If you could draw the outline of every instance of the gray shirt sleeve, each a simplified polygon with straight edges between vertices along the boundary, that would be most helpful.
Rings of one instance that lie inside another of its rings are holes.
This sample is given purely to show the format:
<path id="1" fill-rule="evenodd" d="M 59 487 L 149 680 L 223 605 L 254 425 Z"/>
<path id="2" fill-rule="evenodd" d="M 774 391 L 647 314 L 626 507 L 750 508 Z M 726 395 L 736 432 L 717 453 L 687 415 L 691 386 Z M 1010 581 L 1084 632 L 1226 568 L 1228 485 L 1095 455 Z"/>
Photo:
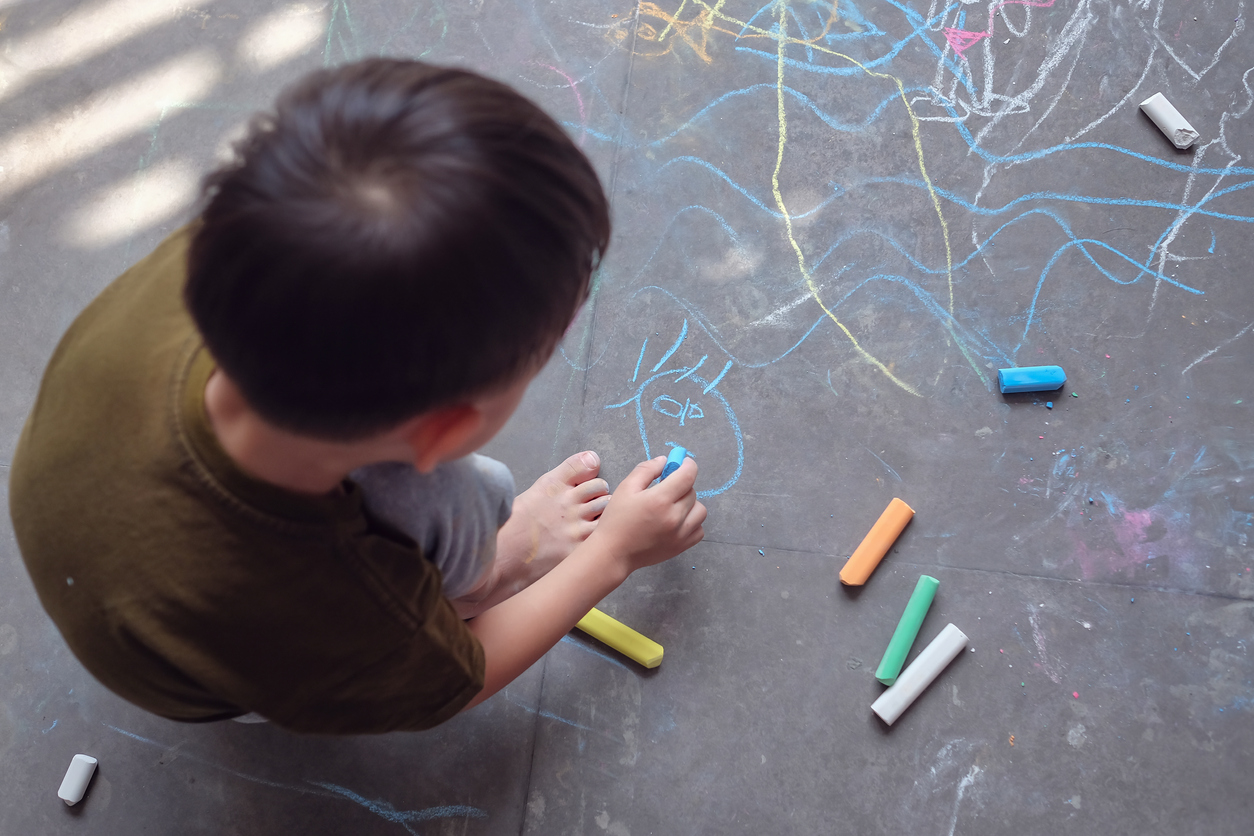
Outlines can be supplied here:
<path id="1" fill-rule="evenodd" d="M 421 474 L 408 464 L 391 462 L 372 465 L 355 470 L 350 477 L 361 486 L 367 510 L 414 539 L 442 574 L 444 594 L 452 600 L 472 590 L 495 560 L 496 534 L 509 518 L 515 493 L 513 477 L 505 464 L 485 456 L 472 454 L 464 458 L 442 464 L 429 474 Z"/>

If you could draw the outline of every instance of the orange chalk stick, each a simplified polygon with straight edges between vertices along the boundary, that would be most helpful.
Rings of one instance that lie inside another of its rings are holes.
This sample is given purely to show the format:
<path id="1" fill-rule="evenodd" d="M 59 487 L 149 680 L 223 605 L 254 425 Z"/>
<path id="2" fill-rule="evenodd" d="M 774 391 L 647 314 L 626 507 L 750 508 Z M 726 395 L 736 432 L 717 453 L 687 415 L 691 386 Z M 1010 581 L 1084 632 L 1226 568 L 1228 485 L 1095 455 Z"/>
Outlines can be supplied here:
<path id="1" fill-rule="evenodd" d="M 905 527 L 913 517 L 915 511 L 899 498 L 894 498 L 841 570 L 839 579 L 844 585 L 859 586 L 864 584 Z"/>

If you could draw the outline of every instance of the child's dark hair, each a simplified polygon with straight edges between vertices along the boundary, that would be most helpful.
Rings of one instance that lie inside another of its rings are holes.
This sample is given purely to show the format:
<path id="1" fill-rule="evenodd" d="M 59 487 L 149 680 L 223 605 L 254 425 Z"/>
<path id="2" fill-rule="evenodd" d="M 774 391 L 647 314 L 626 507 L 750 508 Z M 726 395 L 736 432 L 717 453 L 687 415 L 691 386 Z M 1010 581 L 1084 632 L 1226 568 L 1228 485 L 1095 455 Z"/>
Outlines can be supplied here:
<path id="1" fill-rule="evenodd" d="M 589 161 L 550 117 L 509 87 L 470 72 L 399 60 L 374 59 L 312 74 L 283 93 L 272 115 L 257 117 L 232 162 L 206 179 L 206 204 L 191 242 L 185 301 L 211 353 L 257 413 L 281 428 L 326 439 L 353 440 L 386 430 L 422 412 L 505 384 L 546 361 L 589 292 L 590 277 L 608 244 L 610 226 L 605 195 Z"/>

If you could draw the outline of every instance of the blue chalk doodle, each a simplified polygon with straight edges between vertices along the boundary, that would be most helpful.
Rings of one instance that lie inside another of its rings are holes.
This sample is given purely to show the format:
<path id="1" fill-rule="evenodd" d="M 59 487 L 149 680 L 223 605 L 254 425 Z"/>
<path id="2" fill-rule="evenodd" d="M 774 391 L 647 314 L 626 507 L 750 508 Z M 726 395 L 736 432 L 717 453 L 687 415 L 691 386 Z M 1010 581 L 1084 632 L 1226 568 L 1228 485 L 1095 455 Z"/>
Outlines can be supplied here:
<path id="1" fill-rule="evenodd" d="M 716 386 L 723 378 L 733 365 L 733 361 L 728 360 L 724 367 L 717 377 L 703 389 L 703 394 L 707 393 Z"/>
<path id="2" fill-rule="evenodd" d="M 652 406 L 655 411 L 670 417 L 679 419 L 680 426 L 684 426 L 687 420 L 699 419 L 704 417 L 704 413 L 699 405 L 686 399 L 682 406 L 677 400 L 665 395 L 661 395 L 654 399 Z M 668 411 L 671 404 L 675 407 L 674 411 Z"/>
<path id="3" fill-rule="evenodd" d="M 717 488 L 696 491 L 699 499 L 723 493 L 737 482 L 742 472 L 744 463 L 744 445 L 743 436 L 736 416 L 730 405 L 717 389 L 709 389 L 708 394 L 720 405 L 732 432 L 736 445 L 736 462 L 734 471 L 730 478 Z M 671 376 L 679 376 L 684 370 L 677 369 L 665 371 L 652 375 L 641 384 L 633 396 L 621 402 L 605 405 L 605 409 L 619 409 L 635 404 L 637 423 L 646 458 L 651 458 L 651 448 L 646 427 L 642 402 L 644 391 L 653 383 Z M 677 400 L 664 395 L 664 399 L 655 400 L 654 409 L 671 418 L 682 418 L 681 425 L 689 419 L 704 418 L 706 413 L 698 406 L 693 412 L 691 400 L 681 406 Z M 695 384 L 706 388 L 709 381 L 694 375 L 688 378 Z"/>
<path id="4" fill-rule="evenodd" d="M 681 381 L 696 372 L 704 363 L 707 358 L 708 360 L 708 355 L 704 355 L 697 363 L 677 379 L 676 382 Z"/>
<path id="5" fill-rule="evenodd" d="M 680 334 L 673 345 L 667 351 L 653 368 L 652 371 L 655 372 L 681 347 L 688 334 L 688 322 L 685 318 Z"/>
<path id="6" fill-rule="evenodd" d="M 642 363 L 646 349 L 647 349 L 648 339 L 646 338 L 642 344 L 639 357 L 632 378 L 632 382 L 635 382 L 638 376 L 641 363 Z"/>
<path id="7" fill-rule="evenodd" d="M 451 818 L 488 818 L 488 813 L 480 808 L 464 805 L 446 805 L 410 810 L 397 809 L 392 803 L 379 799 L 369 799 L 347 788 L 333 783 L 310 780 L 297 784 L 271 780 L 251 775 L 189 752 L 186 748 L 180 748 L 179 759 L 199 764 L 255 784 L 304 795 L 349 800 L 382 819 L 400 825 L 408 832 L 417 836 L 411 825 L 420 822 Z M 105 727 L 123 736 L 152 747 L 169 750 L 175 747 L 108 724 L 102 723 Z"/>

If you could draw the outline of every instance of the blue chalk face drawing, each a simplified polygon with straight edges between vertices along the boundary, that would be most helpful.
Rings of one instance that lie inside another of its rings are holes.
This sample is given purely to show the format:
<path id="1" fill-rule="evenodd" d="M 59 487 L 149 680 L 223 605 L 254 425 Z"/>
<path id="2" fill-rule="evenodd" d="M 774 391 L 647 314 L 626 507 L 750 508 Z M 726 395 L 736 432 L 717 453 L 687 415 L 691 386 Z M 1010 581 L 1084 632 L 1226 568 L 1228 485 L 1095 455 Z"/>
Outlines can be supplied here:
<path id="1" fill-rule="evenodd" d="M 680 426 L 684 426 L 686 421 L 704 418 L 704 412 L 699 404 L 688 399 L 682 404 L 667 395 L 660 395 L 653 400 L 652 406 L 653 410 L 669 417 L 678 419 Z"/>
<path id="2" fill-rule="evenodd" d="M 739 480 L 744 460 L 743 438 L 735 413 L 717 387 L 734 364 L 731 360 L 725 361 L 717 375 L 707 378 L 700 375 L 711 357 L 704 355 L 691 365 L 671 361 L 689 337 L 689 321 L 685 318 L 676 339 L 652 366 L 642 381 L 641 369 L 649 358 L 649 338 L 643 341 L 631 381 L 638 385 L 635 395 L 625 401 L 606 405 L 605 409 L 618 409 L 635 406 L 638 427 L 646 459 L 667 451 L 671 458 L 662 479 L 681 464 L 684 448 L 716 451 L 735 449 L 734 462 L 726 456 L 708 455 L 702 457 L 699 484 L 717 486 L 697 490 L 697 497 L 704 498 L 723 493 Z M 718 369 L 719 365 L 709 364 L 709 368 Z"/>

